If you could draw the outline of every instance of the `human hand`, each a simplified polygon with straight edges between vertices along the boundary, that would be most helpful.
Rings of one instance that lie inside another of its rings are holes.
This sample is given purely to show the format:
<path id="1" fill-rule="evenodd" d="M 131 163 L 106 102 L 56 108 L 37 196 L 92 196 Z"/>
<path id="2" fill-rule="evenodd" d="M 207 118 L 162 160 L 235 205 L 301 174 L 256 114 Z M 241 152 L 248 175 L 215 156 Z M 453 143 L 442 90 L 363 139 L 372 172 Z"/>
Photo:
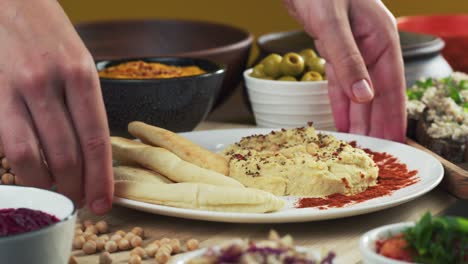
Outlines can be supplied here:
<path id="1" fill-rule="evenodd" d="M 402 56 L 399 42 L 399 38 L 394 17 L 379 0 L 284 0 L 290 14 L 303 24 L 306 32 L 315 38 L 315 44 L 322 57 L 326 59 L 326 73 L 329 85 L 329 95 L 336 125 L 339 131 L 373 136 L 401 142 L 405 141 L 406 127 L 405 85 Z"/>
<path id="2" fill-rule="evenodd" d="M 0 0 L 0 85 L 0 119 L 2 123 L 0 127 L 0 138 L 6 155 L 20 185 L 48 188 L 55 183 L 59 192 L 63 193 L 81 206 L 85 201 L 95 213 L 102 214 L 110 209 L 113 192 L 112 171 L 112 163 L 109 134 L 99 81 L 93 60 L 57 1 L 53 0 Z"/>

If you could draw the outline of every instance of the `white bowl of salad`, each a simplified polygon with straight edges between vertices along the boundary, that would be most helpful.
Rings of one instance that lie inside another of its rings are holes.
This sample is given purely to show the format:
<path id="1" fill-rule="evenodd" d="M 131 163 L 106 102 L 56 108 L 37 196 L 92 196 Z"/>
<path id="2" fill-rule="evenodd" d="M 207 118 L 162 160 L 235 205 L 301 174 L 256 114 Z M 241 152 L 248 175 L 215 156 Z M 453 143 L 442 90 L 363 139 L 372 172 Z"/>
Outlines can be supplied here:
<path id="1" fill-rule="evenodd" d="M 460 217 L 446 216 L 433 217 L 427 212 L 417 223 L 407 222 L 388 225 L 377 228 L 369 231 L 362 236 L 360 240 L 360 249 L 364 264 L 398 264 L 419 263 L 423 264 L 430 263 L 468 263 L 468 219 Z"/>
<path id="2" fill-rule="evenodd" d="M 275 231 L 271 231 L 268 240 L 255 241 L 244 239 L 239 239 L 208 248 L 201 249 L 193 252 L 179 255 L 171 259 L 169 264 L 213 264 L 222 263 L 241 264 L 245 263 L 254 264 L 300 263 L 309 264 L 334 264 L 335 254 L 329 251 L 328 252 L 304 247 L 295 246 L 292 237 L 288 235 L 280 238 Z"/>

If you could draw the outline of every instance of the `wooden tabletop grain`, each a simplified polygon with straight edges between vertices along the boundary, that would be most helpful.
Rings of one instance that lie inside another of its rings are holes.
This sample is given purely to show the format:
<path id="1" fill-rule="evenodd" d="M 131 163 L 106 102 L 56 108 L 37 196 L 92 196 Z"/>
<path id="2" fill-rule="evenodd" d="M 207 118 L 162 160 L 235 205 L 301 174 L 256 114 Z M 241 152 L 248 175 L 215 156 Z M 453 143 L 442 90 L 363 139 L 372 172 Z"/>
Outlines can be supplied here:
<path id="1" fill-rule="evenodd" d="M 458 200 L 439 187 L 427 194 L 405 204 L 389 209 L 363 215 L 339 219 L 304 223 L 280 224 L 233 224 L 209 222 L 182 219 L 150 214 L 115 205 L 111 212 L 104 216 L 95 216 L 85 209 L 79 211 L 79 219 L 84 220 L 89 219 L 95 221 L 105 219 L 110 225 L 111 231 L 123 230 L 130 231 L 132 227 L 137 226 L 144 228 L 146 236 L 144 245 L 163 237 L 176 238 L 184 241 L 190 238 L 195 238 L 200 241 L 202 247 L 207 247 L 230 239 L 241 238 L 265 239 L 270 229 L 275 229 L 281 234 L 291 234 L 298 245 L 334 251 L 337 255 L 339 263 L 359 263 L 361 259 L 359 251 L 359 238 L 366 231 L 379 226 L 404 221 L 415 221 L 424 213 L 429 211 L 435 214 L 445 210 Z M 247 126 L 222 123 L 204 122 L 196 130 L 238 128 Z M 79 263 L 93 264 L 98 263 L 98 254 L 85 256 L 82 252 L 73 251 Z M 129 251 L 111 254 L 115 263 L 128 263 L 129 257 Z M 143 261 L 143 263 L 155 263 L 154 259 Z"/>

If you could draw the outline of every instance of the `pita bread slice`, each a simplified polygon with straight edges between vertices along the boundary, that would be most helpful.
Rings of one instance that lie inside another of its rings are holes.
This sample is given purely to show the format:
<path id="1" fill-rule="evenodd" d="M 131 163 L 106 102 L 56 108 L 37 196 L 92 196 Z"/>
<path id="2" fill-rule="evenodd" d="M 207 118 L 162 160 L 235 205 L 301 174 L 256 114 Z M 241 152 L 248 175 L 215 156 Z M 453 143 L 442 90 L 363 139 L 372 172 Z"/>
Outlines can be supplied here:
<path id="1" fill-rule="evenodd" d="M 224 175 L 228 175 L 229 171 L 229 167 L 228 160 L 221 155 L 210 151 L 175 133 L 165 129 L 143 123 L 144 122 L 135 121 L 128 124 L 128 132 L 143 142 L 143 143 L 164 148 L 172 152 L 183 160 L 203 168 L 215 171 Z"/>
<path id="2" fill-rule="evenodd" d="M 164 184 L 173 183 L 172 181 L 160 174 L 156 172 L 149 170 L 141 168 L 134 167 L 128 166 L 117 166 L 113 168 L 114 176 L 114 180 L 118 181 L 123 180 L 140 182 L 153 183 L 159 183 Z"/>
<path id="3" fill-rule="evenodd" d="M 138 163 L 141 166 L 159 173 L 165 176 L 175 182 L 182 182 L 203 183 L 222 186 L 229 186 L 242 188 L 244 187 L 241 183 L 234 179 L 211 170 L 205 169 L 184 161 L 170 151 L 162 148 L 150 146 L 136 141 L 118 137 L 111 137 L 112 151 L 114 159 Z"/>
<path id="4" fill-rule="evenodd" d="M 115 181 L 115 196 L 155 204 L 182 208 L 228 212 L 255 213 L 273 212 L 282 208 L 285 203 L 282 199 L 267 192 L 256 189 L 248 188 L 239 188 L 224 186 L 218 186 L 200 183 L 180 183 L 168 184 L 146 183 L 131 181 Z"/>

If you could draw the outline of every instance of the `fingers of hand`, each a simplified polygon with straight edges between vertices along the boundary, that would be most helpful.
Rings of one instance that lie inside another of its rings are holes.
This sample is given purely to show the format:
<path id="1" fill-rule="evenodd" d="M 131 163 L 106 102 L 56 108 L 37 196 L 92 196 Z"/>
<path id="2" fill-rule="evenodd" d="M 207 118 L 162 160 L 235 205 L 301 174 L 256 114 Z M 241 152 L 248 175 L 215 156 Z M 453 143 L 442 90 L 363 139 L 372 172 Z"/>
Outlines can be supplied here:
<path id="1" fill-rule="evenodd" d="M 65 73 L 67 82 L 65 90 L 66 92 L 66 102 L 69 107 L 71 116 L 77 132 L 82 152 L 84 166 L 86 199 L 88 204 L 95 213 L 100 214 L 107 212 L 110 209 L 113 192 L 112 161 L 109 134 L 106 115 L 99 84 L 99 81 L 91 59 L 85 59 L 80 63 L 67 69 Z"/>
<path id="2" fill-rule="evenodd" d="M 328 90 L 329 98 L 335 122 L 336 129 L 341 132 L 349 132 L 349 110 L 350 100 L 344 92 L 339 86 L 337 82 L 335 74 L 333 69 L 330 65 L 326 65 L 326 73 L 328 81 Z"/>
<path id="3" fill-rule="evenodd" d="M 373 104 L 372 116 L 370 121 L 372 125 L 370 131 L 370 135 L 396 141 L 405 142 L 407 119 L 406 114 L 405 83 L 403 69 L 403 65 L 400 51 L 398 47 L 393 47 L 382 54 L 381 58 L 370 70 L 374 79 L 373 80 L 379 88 L 377 91 L 376 98 Z M 396 67 L 392 71 L 388 71 L 388 62 Z"/>
<path id="4" fill-rule="evenodd" d="M 369 102 L 373 99 L 374 93 L 371 81 L 365 64 L 359 49 L 355 41 L 349 20 L 348 13 L 348 6 L 347 1 L 300 1 L 307 7 L 296 8 L 298 15 L 301 16 L 306 31 L 317 39 L 317 46 L 320 47 L 320 53 L 333 68 L 336 75 L 336 81 L 352 101 L 359 103 Z M 326 16 L 317 12 L 313 14 L 306 13 L 315 9 L 314 4 L 326 11 Z"/>
<path id="5" fill-rule="evenodd" d="M 30 111 L 48 166 L 49 170 L 57 185 L 58 191 L 71 198 L 74 202 L 79 203 L 83 198 L 82 166 L 80 150 L 68 112 L 65 107 L 62 89 L 54 87 L 50 82 L 43 85 L 35 85 L 25 90 L 24 97 Z"/>
<path id="6" fill-rule="evenodd" d="M 369 131 L 370 127 L 370 117 L 372 108 L 372 104 L 359 104 L 352 102 L 351 101 L 350 108 L 350 112 L 349 116 L 350 122 L 350 127 L 349 132 L 355 134 L 367 135 Z"/>
<path id="7" fill-rule="evenodd" d="M 32 120 L 20 96 L 15 94 L 10 87 L 3 86 L 1 96 L 6 96 L 7 100 L 3 100 L 4 104 L 0 104 L 0 118 L 6 125 L 0 126 L 0 135 L 3 149 L 19 182 L 23 185 L 34 186 L 41 188 L 49 188 L 52 182 L 40 152 L 39 143 L 37 139 L 33 128 L 31 124 Z"/>

